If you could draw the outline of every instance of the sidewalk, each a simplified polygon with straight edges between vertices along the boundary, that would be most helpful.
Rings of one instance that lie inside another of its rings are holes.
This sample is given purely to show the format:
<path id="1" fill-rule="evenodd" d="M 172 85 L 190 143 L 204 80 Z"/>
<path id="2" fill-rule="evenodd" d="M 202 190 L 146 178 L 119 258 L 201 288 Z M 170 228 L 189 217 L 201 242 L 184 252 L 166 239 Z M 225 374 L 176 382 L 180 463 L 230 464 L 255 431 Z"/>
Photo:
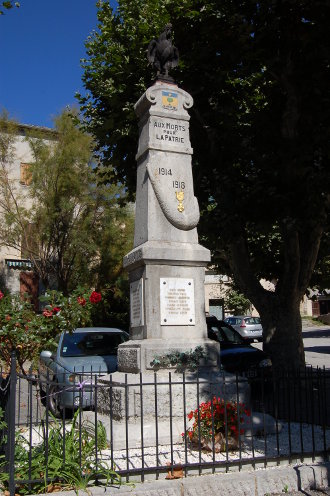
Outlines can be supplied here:
<path id="1" fill-rule="evenodd" d="M 330 495 L 329 485 L 330 473 L 330 462 L 326 463 L 269 467 L 265 469 L 259 469 L 252 471 L 235 472 L 207 475 L 193 476 L 172 480 L 147 481 L 143 483 L 136 483 L 135 486 L 123 485 L 119 487 L 96 487 L 88 488 L 88 494 L 95 496 L 105 495 L 110 496 L 231 496 L 282 496 L 288 494 L 293 496 L 302 494 L 313 496 Z M 56 496 L 76 496 L 75 490 L 65 492 L 58 492 Z M 86 492 L 79 490 L 78 495 L 86 496 Z"/>

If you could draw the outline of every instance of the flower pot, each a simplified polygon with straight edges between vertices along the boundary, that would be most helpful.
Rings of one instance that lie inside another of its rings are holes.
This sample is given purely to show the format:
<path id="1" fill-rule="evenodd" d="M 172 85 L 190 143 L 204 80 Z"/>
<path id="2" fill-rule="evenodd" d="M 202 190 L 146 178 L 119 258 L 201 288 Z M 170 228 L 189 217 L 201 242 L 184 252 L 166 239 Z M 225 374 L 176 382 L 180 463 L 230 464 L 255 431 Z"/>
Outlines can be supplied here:
<path id="1" fill-rule="evenodd" d="M 226 445 L 226 435 L 220 432 L 215 434 L 214 439 L 214 444 L 212 438 L 206 438 L 201 436 L 199 444 L 199 437 L 194 435 L 191 439 L 192 448 L 198 450 L 200 449 L 213 452 L 213 448 L 216 453 L 228 451 L 234 451 L 238 449 L 238 440 L 236 437 L 228 436 Z"/>

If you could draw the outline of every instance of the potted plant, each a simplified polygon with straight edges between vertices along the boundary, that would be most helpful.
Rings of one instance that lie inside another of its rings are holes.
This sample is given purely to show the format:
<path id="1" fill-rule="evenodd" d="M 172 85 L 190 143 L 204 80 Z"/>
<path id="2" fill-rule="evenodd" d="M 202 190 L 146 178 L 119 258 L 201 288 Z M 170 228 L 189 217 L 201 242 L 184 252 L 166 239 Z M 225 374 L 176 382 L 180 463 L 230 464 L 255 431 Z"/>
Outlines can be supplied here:
<path id="1" fill-rule="evenodd" d="M 244 419 L 243 414 L 250 416 L 250 411 L 245 407 L 243 403 L 230 402 L 215 396 L 212 400 L 200 404 L 198 408 L 187 414 L 188 420 L 193 422 L 191 426 L 182 435 L 183 439 L 187 439 L 192 446 L 211 451 L 219 452 L 229 450 L 235 450 L 238 446 L 239 436 L 245 433 L 243 427 Z"/>

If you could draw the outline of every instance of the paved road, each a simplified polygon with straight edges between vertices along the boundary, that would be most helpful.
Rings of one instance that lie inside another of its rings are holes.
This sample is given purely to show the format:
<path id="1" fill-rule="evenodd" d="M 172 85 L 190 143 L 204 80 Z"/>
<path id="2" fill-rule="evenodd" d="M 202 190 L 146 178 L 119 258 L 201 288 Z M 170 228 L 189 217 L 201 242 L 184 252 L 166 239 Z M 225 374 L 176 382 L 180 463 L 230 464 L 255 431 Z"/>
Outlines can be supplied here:
<path id="1" fill-rule="evenodd" d="M 330 326 L 322 328 L 318 327 L 311 327 L 303 329 L 303 335 L 306 363 L 315 366 L 330 368 Z"/>
<path id="2" fill-rule="evenodd" d="M 330 369 L 330 326 L 314 327 L 310 326 L 303 328 L 303 337 L 305 353 L 306 364 L 315 367 L 325 367 Z M 262 349 L 262 343 L 254 343 L 253 346 Z"/>

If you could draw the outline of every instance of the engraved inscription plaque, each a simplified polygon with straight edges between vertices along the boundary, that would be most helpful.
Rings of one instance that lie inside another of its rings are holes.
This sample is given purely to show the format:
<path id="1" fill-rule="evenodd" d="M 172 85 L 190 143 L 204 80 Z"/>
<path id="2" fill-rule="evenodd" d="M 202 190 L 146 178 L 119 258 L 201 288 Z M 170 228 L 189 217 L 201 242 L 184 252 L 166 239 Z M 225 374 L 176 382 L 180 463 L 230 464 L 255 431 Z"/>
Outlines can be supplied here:
<path id="1" fill-rule="evenodd" d="M 187 122 L 178 120 L 171 119 L 157 118 L 151 118 L 151 124 L 152 140 L 159 144 L 167 143 L 177 145 L 186 145 L 190 146 L 188 127 Z"/>
<path id="2" fill-rule="evenodd" d="M 136 327 L 144 325 L 143 299 L 143 280 L 142 278 L 136 281 L 135 281 L 130 284 L 130 309 L 131 327 Z"/>
<path id="3" fill-rule="evenodd" d="M 194 290 L 194 283 L 193 279 L 179 278 L 160 278 L 160 297 L 161 319 L 161 325 L 195 325 L 195 313 Z"/>

